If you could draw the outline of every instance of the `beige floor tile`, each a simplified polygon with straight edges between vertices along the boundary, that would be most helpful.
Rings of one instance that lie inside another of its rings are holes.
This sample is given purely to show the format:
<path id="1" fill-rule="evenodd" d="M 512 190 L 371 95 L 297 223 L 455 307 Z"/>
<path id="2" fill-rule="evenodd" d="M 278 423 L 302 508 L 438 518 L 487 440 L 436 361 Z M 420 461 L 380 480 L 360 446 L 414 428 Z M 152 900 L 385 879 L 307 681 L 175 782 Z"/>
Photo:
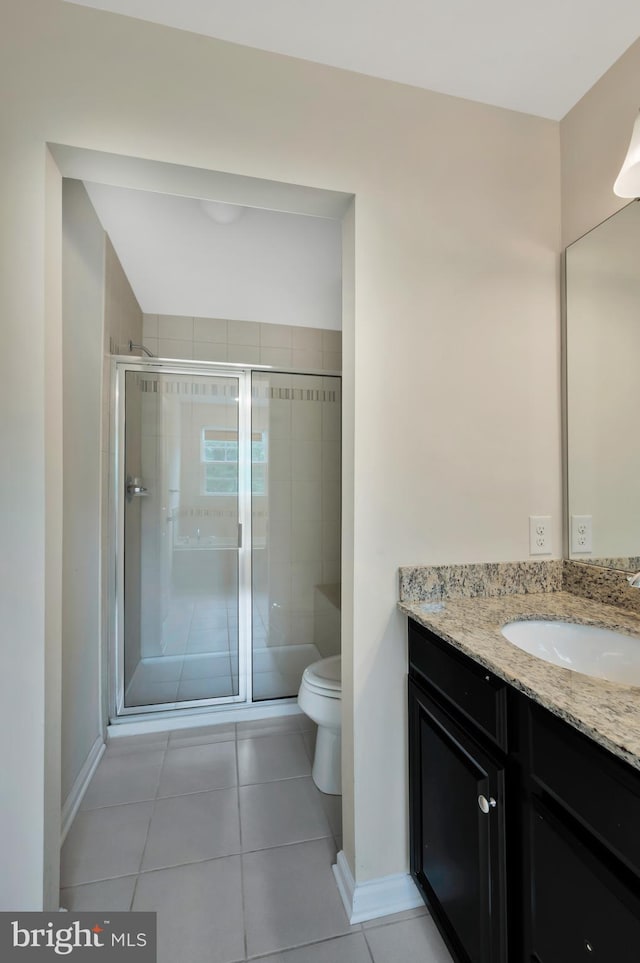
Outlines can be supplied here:
<path id="1" fill-rule="evenodd" d="M 126 753 L 105 754 L 99 764 L 83 799 L 81 806 L 82 810 L 98 808 L 154 799 L 157 791 L 165 753 L 165 749 L 157 749 Z"/>
<path id="2" fill-rule="evenodd" d="M 255 785 L 242 787 L 239 789 L 243 852 L 332 836 L 328 821 L 319 798 L 319 793 L 309 776 Z"/>
<path id="3" fill-rule="evenodd" d="M 156 800 L 142 866 L 144 871 L 235 854 L 240 851 L 240 836 L 237 793 L 237 789 L 223 789 L 213 792 L 195 793 Z"/>
<path id="4" fill-rule="evenodd" d="M 138 873 L 154 803 L 148 801 L 130 804 L 86 811 L 78 813 L 64 843 L 61 855 L 61 885 L 65 887 Z"/>
<path id="5" fill-rule="evenodd" d="M 306 775 L 311 772 L 310 760 L 306 751 L 303 738 L 300 733 L 283 733 L 238 741 L 238 769 L 240 786 Z"/>
<path id="6" fill-rule="evenodd" d="M 423 963 L 454 963 L 432 919 L 428 914 L 415 918 L 366 930 L 366 938 L 371 951 L 374 963 L 407 963 L 407 961 L 419 960 Z"/>
<path id="7" fill-rule="evenodd" d="M 166 752 L 158 793 L 159 797 L 174 796 L 189 793 L 229 788 L 237 785 L 236 750 L 234 742 L 218 742 L 194 746 L 170 747 Z"/>
<path id="8" fill-rule="evenodd" d="M 158 963 L 228 963 L 245 959 L 244 946 L 240 857 L 234 856 L 141 874 L 137 886 L 133 906 L 136 911 L 150 910 L 157 912 L 158 942 Z"/>
<path id="9" fill-rule="evenodd" d="M 349 935 L 314 944 L 301 947 L 261 958 L 259 963 L 371 963 L 371 957 L 364 936 L 360 933 L 354 933 Z"/>
<path id="10" fill-rule="evenodd" d="M 335 883 L 331 867 L 335 859 L 335 851 L 332 842 L 323 839 L 249 854 L 242 856 L 243 864 L 248 956 L 252 956 L 277 952 L 281 950 L 341 935 L 354 931 L 348 922 Z"/>
<path id="11" fill-rule="evenodd" d="M 68 910 L 77 912 L 92 911 L 129 911 L 131 907 L 137 876 L 133 875 L 68 888 L 61 890 L 60 899 L 60 906 Z"/>

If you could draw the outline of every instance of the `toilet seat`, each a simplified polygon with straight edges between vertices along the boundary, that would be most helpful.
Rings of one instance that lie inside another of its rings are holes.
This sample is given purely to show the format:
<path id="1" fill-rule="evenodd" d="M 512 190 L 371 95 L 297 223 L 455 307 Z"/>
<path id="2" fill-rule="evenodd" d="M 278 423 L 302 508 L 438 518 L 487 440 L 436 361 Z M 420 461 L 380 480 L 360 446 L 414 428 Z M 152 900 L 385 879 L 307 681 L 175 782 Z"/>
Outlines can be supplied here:
<path id="1" fill-rule="evenodd" d="M 326 698 L 341 699 L 341 656 L 333 656 L 314 663 L 304 670 L 301 683 L 310 690 Z"/>

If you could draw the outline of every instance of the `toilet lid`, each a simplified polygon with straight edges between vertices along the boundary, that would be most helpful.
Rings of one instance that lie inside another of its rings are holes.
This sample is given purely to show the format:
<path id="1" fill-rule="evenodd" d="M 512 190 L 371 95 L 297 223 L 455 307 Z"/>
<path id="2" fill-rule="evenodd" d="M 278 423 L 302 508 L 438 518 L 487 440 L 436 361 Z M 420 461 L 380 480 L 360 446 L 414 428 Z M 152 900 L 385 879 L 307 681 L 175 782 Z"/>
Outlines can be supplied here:
<path id="1" fill-rule="evenodd" d="M 338 655 L 321 660 L 312 664 L 304 670 L 303 677 L 315 687 L 338 692 L 341 690 L 341 657 Z"/>

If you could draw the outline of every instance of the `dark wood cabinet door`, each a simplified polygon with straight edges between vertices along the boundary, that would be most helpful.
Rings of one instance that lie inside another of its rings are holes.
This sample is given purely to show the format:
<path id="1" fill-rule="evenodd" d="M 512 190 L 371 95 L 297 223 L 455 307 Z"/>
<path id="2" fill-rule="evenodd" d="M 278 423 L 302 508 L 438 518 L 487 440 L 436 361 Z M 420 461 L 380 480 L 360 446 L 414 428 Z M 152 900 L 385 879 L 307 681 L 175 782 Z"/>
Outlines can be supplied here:
<path id="1" fill-rule="evenodd" d="M 628 887 L 612 869 L 584 845 L 566 824 L 534 796 L 529 804 L 530 878 L 524 882 L 529 891 L 530 930 L 525 958 L 540 963 L 636 963 L 640 958 L 640 896 L 636 880 Z"/>
<path id="2" fill-rule="evenodd" d="M 455 723 L 434 700 L 410 680 L 409 685 L 411 870 L 455 959 L 462 963 L 506 963 L 504 769 Z"/>

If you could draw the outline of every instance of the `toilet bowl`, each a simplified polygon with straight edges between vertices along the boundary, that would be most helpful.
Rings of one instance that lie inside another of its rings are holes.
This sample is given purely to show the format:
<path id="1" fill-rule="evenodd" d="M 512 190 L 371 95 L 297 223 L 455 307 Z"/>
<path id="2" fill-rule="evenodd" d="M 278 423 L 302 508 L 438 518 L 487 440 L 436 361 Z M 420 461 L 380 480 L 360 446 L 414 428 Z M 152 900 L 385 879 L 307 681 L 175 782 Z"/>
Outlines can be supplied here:
<path id="1" fill-rule="evenodd" d="M 324 793 L 335 795 L 341 794 L 341 657 L 338 655 L 313 663 L 304 670 L 298 695 L 298 704 L 302 711 L 318 726 L 312 776 L 317 787 Z"/>

